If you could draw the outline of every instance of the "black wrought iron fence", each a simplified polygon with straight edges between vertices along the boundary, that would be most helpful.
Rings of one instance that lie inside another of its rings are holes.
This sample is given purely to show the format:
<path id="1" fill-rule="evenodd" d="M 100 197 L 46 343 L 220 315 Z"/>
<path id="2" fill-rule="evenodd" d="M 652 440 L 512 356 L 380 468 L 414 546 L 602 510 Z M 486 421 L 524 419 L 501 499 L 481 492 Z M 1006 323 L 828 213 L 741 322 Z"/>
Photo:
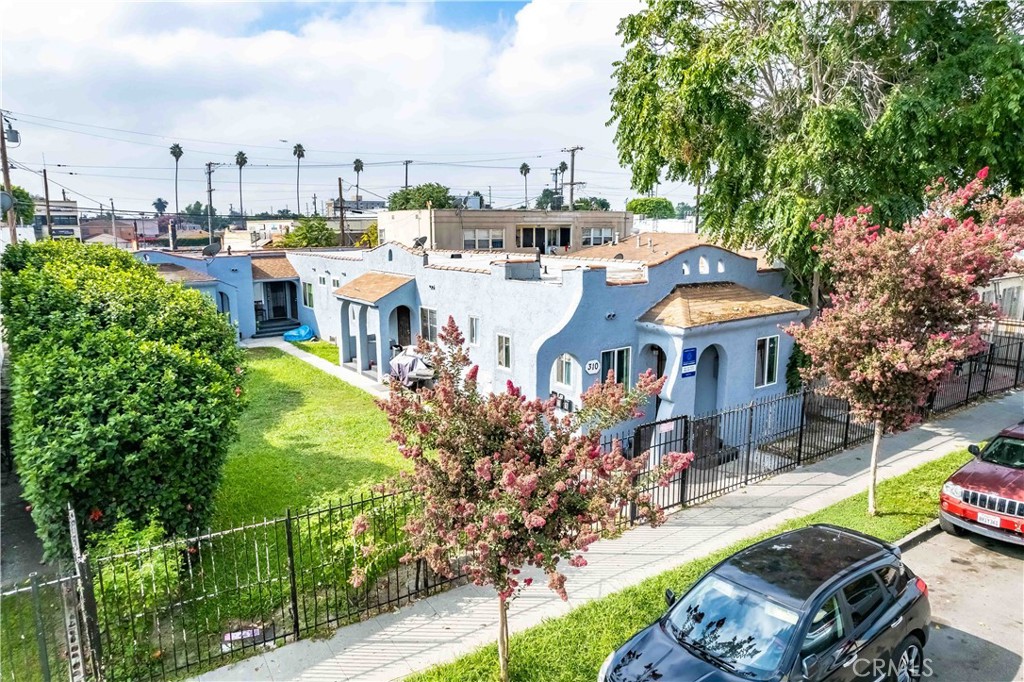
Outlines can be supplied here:
<path id="1" fill-rule="evenodd" d="M 66 680 L 176 680 L 321 631 L 350 623 L 443 589 L 458 581 L 431 573 L 422 562 L 401 563 L 405 549 L 402 529 L 417 500 L 410 491 L 389 494 L 364 494 L 341 503 L 244 526 L 102 556 L 87 556 L 77 551 L 73 572 L 48 580 L 35 579 L 0 593 L 0 682 Z M 873 428 L 852 418 L 848 405 L 815 388 L 798 391 L 707 415 L 677 417 L 604 434 L 605 448 L 617 438 L 628 455 L 656 464 L 669 452 L 695 452 L 693 464 L 663 487 L 651 481 L 647 492 L 664 509 L 693 505 L 868 440 Z M 1024 385 L 1024 338 L 995 338 L 986 352 L 965 361 L 934 393 L 926 409 L 938 413 L 961 406 L 975 398 Z M 637 522 L 636 508 L 627 507 L 621 517 L 624 524 Z M 387 549 L 364 555 L 360 548 L 368 544 Z M 355 537 L 356 521 L 366 532 Z M 362 580 L 349 580 L 355 571 Z"/>

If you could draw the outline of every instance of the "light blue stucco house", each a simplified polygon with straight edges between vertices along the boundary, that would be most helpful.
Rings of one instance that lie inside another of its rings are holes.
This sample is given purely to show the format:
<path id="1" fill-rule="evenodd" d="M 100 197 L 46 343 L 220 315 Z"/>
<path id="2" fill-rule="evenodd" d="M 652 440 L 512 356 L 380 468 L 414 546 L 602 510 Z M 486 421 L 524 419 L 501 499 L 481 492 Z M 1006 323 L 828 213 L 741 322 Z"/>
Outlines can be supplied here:
<path id="1" fill-rule="evenodd" d="M 568 256 L 538 256 L 490 251 L 425 251 L 391 243 L 367 250 L 318 249 L 227 254 L 205 257 L 160 251 L 141 251 L 138 257 L 159 267 L 164 275 L 207 293 L 238 328 L 240 338 L 279 333 L 302 323 L 311 326 L 321 338 L 338 344 L 341 364 L 379 380 L 386 378 L 394 344 L 411 345 L 420 334 L 432 339 L 451 315 L 467 338 L 482 390 L 502 390 L 509 379 L 531 396 L 558 395 L 566 409 L 578 407 L 581 393 L 611 370 L 619 380 L 630 381 L 647 368 L 667 377 L 662 393 L 648 407 L 646 420 L 701 414 L 785 392 L 785 367 L 793 344 L 782 328 L 805 317 L 806 308 L 789 300 L 782 272 L 751 253 L 726 250 L 692 234 L 649 233 L 583 250 Z"/>

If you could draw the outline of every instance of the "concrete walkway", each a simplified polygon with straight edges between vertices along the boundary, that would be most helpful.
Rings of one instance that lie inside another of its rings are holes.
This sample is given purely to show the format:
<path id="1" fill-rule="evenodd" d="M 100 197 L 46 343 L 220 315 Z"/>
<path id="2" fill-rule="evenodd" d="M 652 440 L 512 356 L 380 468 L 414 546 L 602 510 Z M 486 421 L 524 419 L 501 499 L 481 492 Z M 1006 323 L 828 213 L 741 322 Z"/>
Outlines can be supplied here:
<path id="1" fill-rule="evenodd" d="M 823 508 L 865 489 L 870 451 L 870 443 L 809 466 L 802 467 L 672 515 L 664 526 L 654 529 L 643 527 L 629 530 L 619 539 L 596 543 L 587 554 L 589 567 L 568 570 L 569 603 L 563 602 L 545 587 L 545 579 L 527 590 L 511 605 L 509 619 L 513 633 L 564 614 L 576 606 L 619 590 L 789 520 Z M 386 682 L 455 658 L 497 638 L 497 602 L 494 590 L 468 585 L 423 600 L 403 608 L 342 629 L 329 639 L 293 643 L 199 677 L 201 681 L 256 680 L 328 682 L 347 680 Z M 1015 392 L 883 440 L 879 478 L 885 480 L 991 435 L 1024 417 L 1024 394 Z"/>
<path id="2" fill-rule="evenodd" d="M 328 361 L 316 355 L 302 350 L 293 344 L 277 337 L 242 340 L 241 345 L 246 348 L 256 348 L 263 347 L 274 348 L 293 356 L 353 386 L 361 389 L 376 397 L 387 398 L 389 393 L 387 387 L 374 381 L 363 374 Z"/>

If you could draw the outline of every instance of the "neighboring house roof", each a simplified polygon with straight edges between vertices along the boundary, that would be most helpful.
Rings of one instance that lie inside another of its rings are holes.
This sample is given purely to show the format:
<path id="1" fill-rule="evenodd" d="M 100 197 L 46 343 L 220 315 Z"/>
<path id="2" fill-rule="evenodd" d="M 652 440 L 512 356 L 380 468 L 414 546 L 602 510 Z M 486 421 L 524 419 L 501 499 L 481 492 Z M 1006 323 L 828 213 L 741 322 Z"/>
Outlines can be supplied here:
<path id="1" fill-rule="evenodd" d="M 729 282 L 690 285 L 680 285 L 642 316 L 639 321 L 680 328 L 688 328 L 723 322 L 778 314 L 807 312 L 807 307 L 785 299 Z"/>
<path id="2" fill-rule="evenodd" d="M 370 272 L 356 278 L 333 292 L 335 295 L 341 297 L 369 303 L 374 303 L 415 279 L 411 277 L 377 272 Z"/>
<path id="3" fill-rule="evenodd" d="M 162 263 L 155 266 L 158 274 L 166 280 L 172 282 L 194 283 L 211 282 L 217 281 L 216 278 L 204 273 L 193 270 L 180 265 L 169 263 Z"/>
<path id="4" fill-rule="evenodd" d="M 608 259 L 613 259 L 642 262 L 649 266 L 655 266 L 697 246 L 712 246 L 736 253 L 744 257 L 757 259 L 757 270 L 771 270 L 776 269 L 773 263 L 768 260 L 764 251 L 747 249 L 737 250 L 730 250 L 698 234 L 689 233 L 647 232 L 621 239 L 618 243 L 607 243 L 582 249 L 565 257 Z"/>
<path id="5" fill-rule="evenodd" d="M 251 258 L 251 267 L 253 280 L 298 279 L 298 274 L 285 255 L 276 257 L 255 257 Z"/>

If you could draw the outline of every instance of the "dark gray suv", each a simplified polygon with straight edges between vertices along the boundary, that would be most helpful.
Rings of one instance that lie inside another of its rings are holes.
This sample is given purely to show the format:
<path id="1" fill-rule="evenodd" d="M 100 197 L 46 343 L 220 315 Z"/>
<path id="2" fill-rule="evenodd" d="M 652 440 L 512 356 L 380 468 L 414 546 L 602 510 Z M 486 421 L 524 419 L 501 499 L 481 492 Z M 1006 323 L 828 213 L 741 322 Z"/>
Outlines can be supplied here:
<path id="1" fill-rule="evenodd" d="M 659 620 L 629 640 L 607 658 L 598 676 L 599 682 L 734 682 L 738 680 L 840 682 L 856 680 L 914 682 L 928 669 L 923 654 L 929 629 L 930 609 L 926 584 L 902 563 L 900 548 L 852 530 L 826 525 L 815 525 L 775 536 L 743 550 L 721 562 L 678 599 L 669 591 L 665 594 L 670 607 Z"/>

